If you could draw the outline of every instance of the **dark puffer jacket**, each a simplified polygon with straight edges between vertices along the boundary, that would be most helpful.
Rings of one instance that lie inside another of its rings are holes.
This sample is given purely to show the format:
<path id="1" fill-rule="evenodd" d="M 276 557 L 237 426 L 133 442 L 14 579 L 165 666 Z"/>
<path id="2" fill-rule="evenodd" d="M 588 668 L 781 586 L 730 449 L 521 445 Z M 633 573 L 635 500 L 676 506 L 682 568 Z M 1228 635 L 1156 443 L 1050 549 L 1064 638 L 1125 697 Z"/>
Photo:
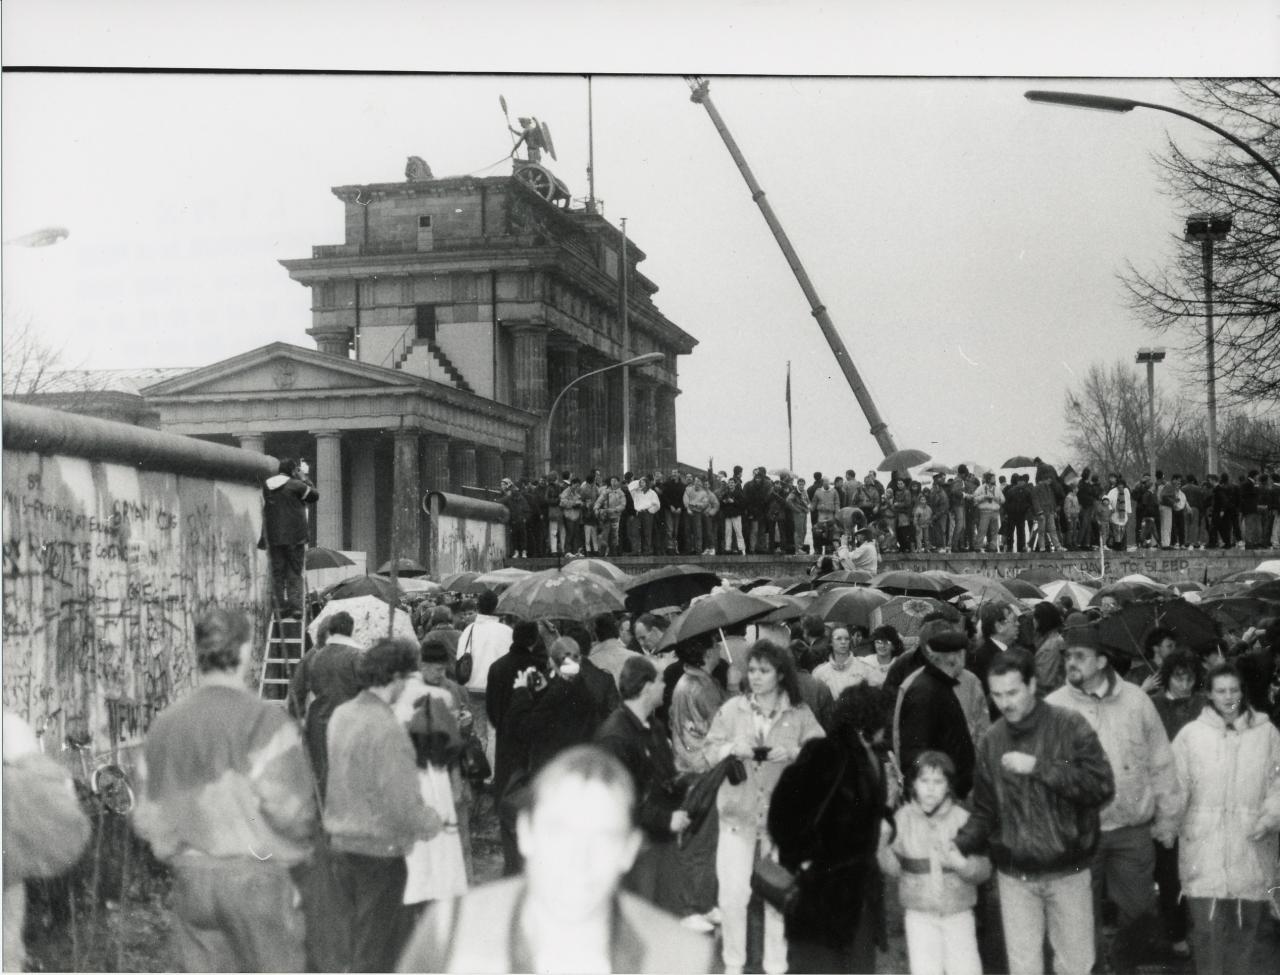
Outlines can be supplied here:
<path id="1" fill-rule="evenodd" d="M 956 837 L 956 846 L 965 854 L 988 852 L 998 870 L 1036 875 L 1087 867 L 1100 838 L 1099 810 L 1114 796 L 1114 775 L 1098 738 L 1082 715 L 1038 700 L 1027 717 L 1016 725 L 1003 718 L 994 724 L 979 746 L 971 818 Z M 1014 751 L 1035 755 L 1036 766 L 1029 776 L 1002 769 L 1001 756 Z"/>

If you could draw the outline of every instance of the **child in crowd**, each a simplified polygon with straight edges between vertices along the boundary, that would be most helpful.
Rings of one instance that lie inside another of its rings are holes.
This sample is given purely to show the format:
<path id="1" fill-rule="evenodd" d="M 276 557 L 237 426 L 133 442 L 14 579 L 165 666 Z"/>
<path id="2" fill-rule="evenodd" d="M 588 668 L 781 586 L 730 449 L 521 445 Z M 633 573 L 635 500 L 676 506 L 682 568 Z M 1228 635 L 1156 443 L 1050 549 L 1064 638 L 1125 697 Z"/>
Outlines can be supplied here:
<path id="1" fill-rule="evenodd" d="M 1067 522 L 1067 534 L 1068 548 L 1073 547 L 1074 541 L 1078 536 L 1082 511 L 1078 493 L 1078 485 L 1071 485 L 1063 503 L 1063 512 Z"/>
<path id="2" fill-rule="evenodd" d="M 977 943 L 973 909 L 977 898 L 977 887 L 991 875 L 990 861 L 984 856 L 964 856 L 954 849 L 951 841 L 969 818 L 969 812 L 953 801 L 954 761 L 941 751 L 928 750 L 918 755 L 911 770 L 912 801 L 900 808 L 895 815 L 896 837 L 890 842 L 891 829 L 884 823 L 878 859 L 884 873 L 899 878 L 899 895 L 902 906 L 911 975 L 980 975 L 982 969 Z"/>
<path id="3" fill-rule="evenodd" d="M 915 534 L 915 551 L 921 553 L 929 551 L 929 534 L 933 513 L 924 491 L 917 491 L 915 495 L 912 511 L 912 517 Z"/>

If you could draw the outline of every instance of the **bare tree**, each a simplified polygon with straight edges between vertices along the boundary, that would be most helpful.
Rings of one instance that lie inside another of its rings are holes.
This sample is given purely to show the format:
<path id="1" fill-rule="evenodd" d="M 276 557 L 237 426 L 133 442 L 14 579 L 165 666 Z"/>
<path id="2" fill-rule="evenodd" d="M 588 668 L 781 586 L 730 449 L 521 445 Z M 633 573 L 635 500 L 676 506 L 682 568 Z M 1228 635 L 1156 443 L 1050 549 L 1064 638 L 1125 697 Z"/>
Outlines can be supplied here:
<path id="1" fill-rule="evenodd" d="M 1194 417 L 1181 400 L 1157 394 L 1155 409 L 1156 428 L 1151 428 L 1146 384 L 1139 372 L 1121 359 L 1109 366 L 1094 362 L 1077 388 L 1068 391 L 1064 406 L 1067 431 L 1064 443 L 1073 453 L 1077 467 L 1088 466 L 1099 472 L 1123 473 L 1127 476 L 1147 469 L 1153 449 L 1159 465 L 1165 451 L 1180 441 Z"/>
<path id="2" fill-rule="evenodd" d="M 1189 149 L 1171 138 L 1160 160 L 1168 193 L 1186 216 L 1195 212 L 1230 213 L 1234 229 L 1214 250 L 1214 312 L 1218 391 L 1224 405 L 1280 401 L 1280 187 L 1260 165 L 1226 140 L 1211 142 L 1207 150 Z M 1200 247 L 1180 242 L 1168 266 L 1142 271 L 1130 265 L 1122 278 L 1135 308 L 1149 328 L 1179 339 L 1191 362 L 1205 363 L 1205 294 Z M 1280 159 L 1280 82 L 1266 78 L 1186 82 L 1178 86 L 1193 111 L 1246 141 L 1266 159 Z"/>
<path id="3" fill-rule="evenodd" d="M 61 351 L 47 344 L 41 337 L 30 317 L 22 316 L 15 323 L 13 313 L 5 316 L 2 345 L 2 363 L 0 367 L 0 388 L 5 396 L 28 396 L 48 392 L 63 369 Z"/>

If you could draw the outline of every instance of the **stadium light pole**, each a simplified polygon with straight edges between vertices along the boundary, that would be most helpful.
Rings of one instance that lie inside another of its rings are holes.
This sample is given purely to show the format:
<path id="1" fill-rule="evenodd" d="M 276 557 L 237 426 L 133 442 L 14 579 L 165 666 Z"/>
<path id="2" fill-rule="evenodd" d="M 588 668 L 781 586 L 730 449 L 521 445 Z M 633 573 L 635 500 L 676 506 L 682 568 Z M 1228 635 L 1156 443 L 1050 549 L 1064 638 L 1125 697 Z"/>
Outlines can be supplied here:
<path id="1" fill-rule="evenodd" d="M 543 447 L 543 469 L 549 471 L 551 463 L 551 437 L 552 423 L 556 410 L 566 393 L 580 382 L 597 375 L 619 368 L 648 365 L 665 359 L 667 354 L 660 352 L 650 352 L 608 365 L 580 375 L 565 385 L 553 402 L 547 416 Z M 624 410 L 628 408 L 628 404 L 624 404 Z"/>
<path id="2" fill-rule="evenodd" d="M 1146 365 L 1148 397 L 1149 431 L 1148 437 L 1149 471 L 1154 482 L 1156 474 L 1155 421 L 1155 413 L 1154 366 L 1165 359 L 1166 353 L 1163 348 L 1155 348 L 1143 347 L 1137 351 L 1136 363 Z"/>

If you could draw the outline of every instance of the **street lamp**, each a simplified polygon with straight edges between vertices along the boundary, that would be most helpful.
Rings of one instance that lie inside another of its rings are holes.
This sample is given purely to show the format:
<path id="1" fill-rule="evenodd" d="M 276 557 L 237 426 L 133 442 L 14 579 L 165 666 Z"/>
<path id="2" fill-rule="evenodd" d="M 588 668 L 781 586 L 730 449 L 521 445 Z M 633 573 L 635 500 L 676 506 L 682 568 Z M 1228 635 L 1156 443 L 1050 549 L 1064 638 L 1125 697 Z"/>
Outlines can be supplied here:
<path id="1" fill-rule="evenodd" d="M 1026 99 L 1036 102 L 1122 113 L 1126 113 L 1136 108 L 1144 108 L 1176 115 L 1194 122 L 1209 129 L 1230 142 L 1247 154 L 1267 171 L 1280 187 L 1280 174 L 1275 165 L 1237 136 L 1207 120 L 1191 113 L 1169 106 L 1119 97 L 1066 92 L 1033 90 L 1025 92 Z"/>
<path id="2" fill-rule="evenodd" d="M 1156 471 L 1154 388 L 1154 365 L 1164 360 L 1167 352 L 1162 348 L 1155 348 L 1143 347 L 1138 350 L 1136 360 L 1140 364 L 1146 363 L 1147 371 L 1149 427 L 1148 441 L 1149 461 L 1149 470 L 1153 480 L 1155 479 Z"/>
<path id="3" fill-rule="evenodd" d="M 543 447 L 543 469 L 550 469 L 551 461 L 551 437 L 552 423 L 556 410 L 564 396 L 577 384 L 591 377 L 619 368 L 652 364 L 666 359 L 665 352 L 652 352 L 630 358 L 580 375 L 565 385 L 553 402 L 547 416 Z M 629 403 L 623 403 L 624 412 L 629 409 Z"/>
<path id="4" fill-rule="evenodd" d="M 1214 244 L 1223 240 L 1232 227 L 1232 215 L 1223 213 L 1213 214 L 1198 213 L 1187 217 L 1184 239 L 1189 242 L 1200 244 L 1201 251 L 1205 298 L 1205 317 L 1206 321 L 1205 342 L 1207 365 L 1207 419 L 1208 423 L 1207 466 L 1211 473 L 1218 474 L 1216 414 L 1216 377 L 1213 287 L 1213 260 Z"/>

